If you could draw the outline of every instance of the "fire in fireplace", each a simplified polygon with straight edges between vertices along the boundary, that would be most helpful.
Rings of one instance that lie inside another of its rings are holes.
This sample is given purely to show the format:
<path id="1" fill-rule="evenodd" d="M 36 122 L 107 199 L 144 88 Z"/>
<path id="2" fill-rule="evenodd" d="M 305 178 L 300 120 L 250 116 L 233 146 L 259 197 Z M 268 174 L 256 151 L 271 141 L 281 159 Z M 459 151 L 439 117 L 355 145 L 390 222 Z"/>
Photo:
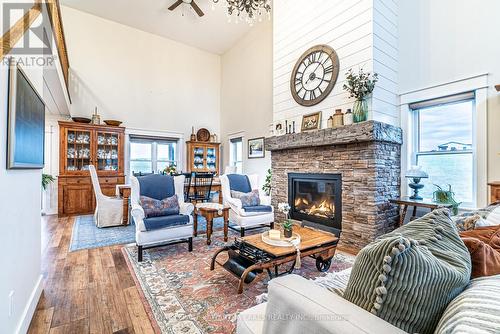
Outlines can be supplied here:
<path id="1" fill-rule="evenodd" d="M 341 193 L 342 189 L 341 184 L 341 174 L 320 174 L 288 173 L 288 186 L 289 202 L 291 209 L 290 214 L 292 219 L 300 220 L 322 225 L 318 227 L 335 232 L 337 235 L 341 230 Z"/>

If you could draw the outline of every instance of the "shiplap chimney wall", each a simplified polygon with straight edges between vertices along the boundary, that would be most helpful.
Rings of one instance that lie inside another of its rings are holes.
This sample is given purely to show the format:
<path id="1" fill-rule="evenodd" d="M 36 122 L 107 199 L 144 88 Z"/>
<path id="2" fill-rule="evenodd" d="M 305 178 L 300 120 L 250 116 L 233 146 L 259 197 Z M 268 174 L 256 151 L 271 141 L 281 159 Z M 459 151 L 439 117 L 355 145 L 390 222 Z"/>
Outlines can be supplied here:
<path id="1" fill-rule="evenodd" d="M 302 115 L 322 110 L 322 127 L 326 127 L 327 118 L 338 108 L 345 110 L 352 107 L 354 101 L 342 89 L 345 79 L 345 74 L 350 67 L 357 71 L 360 67 L 367 71 L 376 71 L 379 75 L 379 81 L 370 102 L 369 119 L 375 120 L 399 126 L 398 77 L 398 59 L 397 6 L 394 0 L 362 0 L 358 1 L 344 0 L 274 0 L 273 53 L 273 118 L 275 122 L 287 119 L 295 121 L 299 131 Z M 289 88 L 290 75 L 296 61 L 305 50 L 317 44 L 327 44 L 333 47 L 338 54 L 340 62 L 340 71 L 338 80 L 331 94 L 317 106 L 307 107 L 300 106 L 294 101 Z"/>

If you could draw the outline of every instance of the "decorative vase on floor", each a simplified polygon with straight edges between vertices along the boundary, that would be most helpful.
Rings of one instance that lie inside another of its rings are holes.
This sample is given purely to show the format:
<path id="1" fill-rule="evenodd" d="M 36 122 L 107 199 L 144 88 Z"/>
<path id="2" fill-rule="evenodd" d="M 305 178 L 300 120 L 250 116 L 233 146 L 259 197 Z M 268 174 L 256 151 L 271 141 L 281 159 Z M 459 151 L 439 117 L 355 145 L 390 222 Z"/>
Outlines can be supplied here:
<path id="1" fill-rule="evenodd" d="M 368 116 L 368 103 L 366 99 L 360 99 L 362 100 L 357 100 L 354 102 L 353 111 L 353 117 L 354 123 L 357 123 L 362 122 L 367 120 Z"/>

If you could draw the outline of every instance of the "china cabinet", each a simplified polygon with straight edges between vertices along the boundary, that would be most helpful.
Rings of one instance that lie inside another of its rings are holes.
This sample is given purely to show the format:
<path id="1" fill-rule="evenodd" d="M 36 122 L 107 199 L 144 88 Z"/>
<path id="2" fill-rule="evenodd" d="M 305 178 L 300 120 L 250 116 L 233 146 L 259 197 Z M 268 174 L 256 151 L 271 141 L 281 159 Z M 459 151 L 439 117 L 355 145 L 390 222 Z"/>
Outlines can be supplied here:
<path id="1" fill-rule="evenodd" d="M 59 122 L 60 133 L 59 146 L 58 208 L 59 216 L 93 213 L 95 206 L 95 198 L 88 168 L 91 163 L 96 167 L 102 191 L 105 195 L 114 196 L 117 183 L 122 185 L 125 181 L 124 168 L 124 128 L 104 125 L 94 125 L 71 122 Z"/>
<path id="2" fill-rule="evenodd" d="M 220 157 L 219 153 L 220 151 L 220 143 L 207 142 L 191 141 L 186 141 L 187 153 L 187 165 L 190 172 L 212 172 L 220 174 L 220 167 L 219 163 Z"/>

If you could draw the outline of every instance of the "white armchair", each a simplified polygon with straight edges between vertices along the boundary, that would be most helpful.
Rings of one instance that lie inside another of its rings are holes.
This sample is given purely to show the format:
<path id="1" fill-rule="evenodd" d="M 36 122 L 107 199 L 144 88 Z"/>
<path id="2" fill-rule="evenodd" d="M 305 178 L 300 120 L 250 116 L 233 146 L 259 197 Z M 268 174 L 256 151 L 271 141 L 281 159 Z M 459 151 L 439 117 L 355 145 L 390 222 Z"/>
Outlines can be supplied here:
<path id="1" fill-rule="evenodd" d="M 89 169 L 93 186 L 95 196 L 96 200 L 96 209 L 94 215 L 95 223 L 97 227 L 105 227 L 118 226 L 123 224 L 123 199 L 118 197 L 110 197 L 103 194 L 100 186 L 97 173 L 95 168 L 93 165 L 89 165 Z"/>
<path id="2" fill-rule="evenodd" d="M 193 220 L 192 213 L 194 209 L 193 204 L 184 202 L 184 183 L 185 175 L 174 176 L 174 183 L 175 193 L 178 197 L 179 211 L 179 215 L 165 216 L 170 221 L 167 225 L 159 221 L 165 217 L 145 218 L 145 214 L 140 202 L 141 188 L 138 178 L 133 176 L 130 178 L 131 184 L 131 215 L 134 220 L 136 228 L 136 243 L 138 247 L 138 262 L 142 261 L 143 250 L 156 247 L 185 242 L 188 242 L 188 250 L 192 252 Z M 175 219 L 182 218 L 186 216 L 190 217 L 187 223 L 178 224 Z M 158 221 L 158 228 L 151 228 L 148 220 L 154 220 Z M 148 175 L 140 178 L 152 178 L 171 177 L 163 175 Z"/>
<path id="3" fill-rule="evenodd" d="M 245 230 L 263 227 L 263 225 L 269 225 L 272 229 L 274 222 L 274 209 L 271 207 L 271 212 L 250 212 L 245 210 L 242 206 L 241 200 L 231 196 L 231 190 L 230 181 L 227 175 L 225 174 L 220 176 L 221 188 L 223 199 L 223 204 L 230 207 L 229 216 L 229 222 L 237 226 L 236 228 L 229 226 L 233 229 L 239 230 L 241 236 L 245 236 Z M 264 192 L 259 188 L 258 175 L 254 174 L 255 175 L 247 175 L 252 190 L 259 189 L 260 205 L 271 206 L 271 199 L 270 196 L 266 196 Z"/>

